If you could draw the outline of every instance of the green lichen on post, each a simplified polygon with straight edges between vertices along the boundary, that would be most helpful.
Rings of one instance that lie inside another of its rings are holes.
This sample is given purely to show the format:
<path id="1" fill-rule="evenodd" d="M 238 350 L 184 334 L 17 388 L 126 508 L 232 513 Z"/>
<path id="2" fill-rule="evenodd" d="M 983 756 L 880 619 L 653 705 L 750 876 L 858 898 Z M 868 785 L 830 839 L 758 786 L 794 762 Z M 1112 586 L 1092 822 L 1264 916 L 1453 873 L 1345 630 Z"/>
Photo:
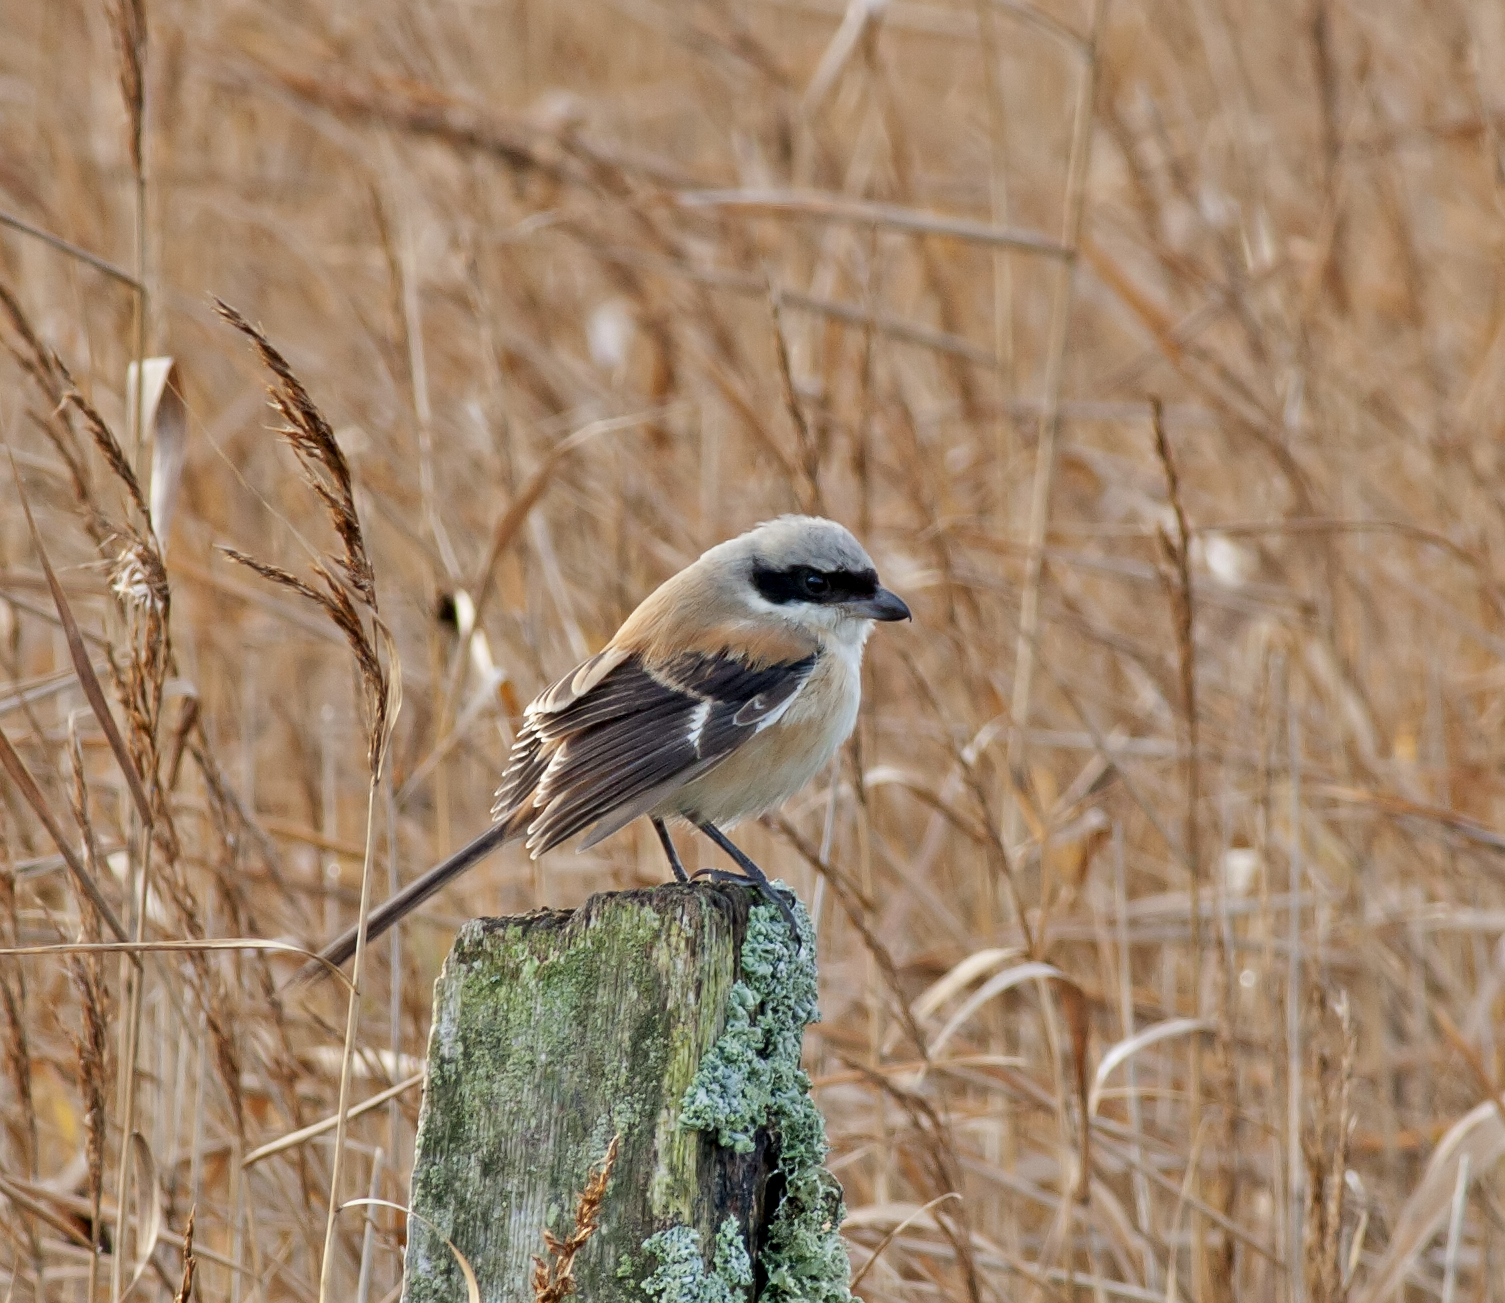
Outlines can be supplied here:
<path id="1" fill-rule="evenodd" d="M 660 1303 L 746 1303 L 754 1280 L 751 1262 L 735 1219 L 728 1217 L 722 1223 L 717 1234 L 711 1272 L 705 1270 L 700 1235 L 693 1228 L 681 1225 L 655 1234 L 644 1243 L 643 1250 L 658 1260 L 658 1269 L 641 1283 L 642 1291 Z"/>
<path id="2" fill-rule="evenodd" d="M 759 1303 L 849 1303 L 850 1263 L 838 1231 L 844 1212 L 840 1184 L 822 1166 L 827 1150 L 824 1120 L 809 1095 L 810 1079 L 800 1066 L 803 1030 L 819 1018 L 813 925 L 801 903 L 794 903 L 803 943 L 796 942 L 777 908 L 765 904 L 753 907 L 740 956 L 741 978 L 729 992 L 727 1026 L 704 1059 L 684 1097 L 680 1126 L 714 1133 L 719 1144 L 740 1153 L 752 1150 L 758 1128 L 770 1125 L 777 1139 L 777 1165 L 786 1185 L 759 1261 L 768 1279 Z"/>
<path id="3" fill-rule="evenodd" d="M 726 998 L 738 975 L 738 946 L 746 918 L 745 892 L 697 885 L 599 896 L 578 911 L 474 922 L 462 929 L 436 987 L 428 1071 L 410 1203 L 439 1233 L 415 1219 L 409 1231 L 404 1303 L 453 1303 L 465 1289 L 443 1235 L 450 1237 L 476 1270 L 486 1303 L 531 1303 L 531 1257 L 543 1251 L 543 1232 L 568 1233 L 579 1193 L 615 1134 L 621 1142 L 598 1229 L 575 1260 L 580 1296 L 596 1303 L 643 1303 L 635 1279 L 617 1270 L 656 1230 L 685 1223 L 710 1240 L 730 1210 L 705 1198 L 721 1156 L 707 1138 L 678 1126 L 681 1101 L 698 1065 L 721 1032 Z"/>
<path id="4" fill-rule="evenodd" d="M 839 1234 L 842 1191 L 822 1166 L 826 1149 L 824 1127 L 799 1064 L 803 1028 L 817 1016 L 813 928 L 797 905 L 804 946 L 795 943 L 779 910 L 751 905 L 746 888 L 701 884 L 597 896 L 578 911 L 474 922 L 461 931 L 436 987 L 428 1073 L 414 1165 L 404 1303 L 453 1303 L 465 1290 L 445 1236 L 475 1269 L 485 1303 L 531 1303 L 531 1258 L 543 1249 L 543 1231 L 568 1235 L 579 1193 L 615 1135 L 621 1142 L 597 1228 L 574 1262 L 580 1298 L 601 1303 L 749 1303 L 756 1284 L 765 1303 L 848 1303 L 848 1265 Z M 767 1184 L 775 1157 L 780 1181 Z"/>

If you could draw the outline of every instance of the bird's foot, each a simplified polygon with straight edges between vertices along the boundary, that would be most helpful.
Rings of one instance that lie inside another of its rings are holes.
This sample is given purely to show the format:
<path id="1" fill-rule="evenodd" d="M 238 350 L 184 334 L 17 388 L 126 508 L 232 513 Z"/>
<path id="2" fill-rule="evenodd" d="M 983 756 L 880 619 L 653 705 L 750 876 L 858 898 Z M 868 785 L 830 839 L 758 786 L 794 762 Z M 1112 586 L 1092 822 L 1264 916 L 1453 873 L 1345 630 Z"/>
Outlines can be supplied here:
<path id="1" fill-rule="evenodd" d="M 708 867 L 699 870 L 690 876 L 692 881 L 704 878 L 717 883 L 728 883 L 757 888 L 769 903 L 779 909 L 798 945 L 803 948 L 803 936 L 790 903 L 794 898 L 794 893 L 786 888 L 780 891 L 766 877 L 758 878 L 729 870 Z"/>

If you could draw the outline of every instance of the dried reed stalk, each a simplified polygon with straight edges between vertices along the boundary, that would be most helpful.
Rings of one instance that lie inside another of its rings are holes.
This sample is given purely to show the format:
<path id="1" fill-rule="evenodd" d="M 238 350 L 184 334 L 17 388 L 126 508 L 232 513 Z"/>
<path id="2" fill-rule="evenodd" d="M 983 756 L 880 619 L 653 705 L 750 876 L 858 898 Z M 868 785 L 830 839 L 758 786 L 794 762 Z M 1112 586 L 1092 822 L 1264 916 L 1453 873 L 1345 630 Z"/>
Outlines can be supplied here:
<path id="1" fill-rule="evenodd" d="M 173 1303 L 190 1303 L 197 1264 L 193 1242 L 196 1207 L 190 1207 L 183 1233 L 182 1256 L 183 1270 L 180 1284 L 174 1296 Z"/>
<path id="2" fill-rule="evenodd" d="M 319 1300 L 324 1303 L 333 1288 L 335 1232 L 343 1170 L 352 1067 L 358 1030 L 375 839 L 376 803 L 386 756 L 401 701 L 401 672 L 394 643 L 379 616 L 375 579 L 355 503 L 349 466 L 330 427 L 287 362 L 262 331 L 224 302 L 216 300 L 218 314 L 249 339 L 275 382 L 268 388 L 271 404 L 287 423 L 277 431 L 295 454 L 305 482 L 319 498 L 343 548 L 332 567 L 316 557 L 310 566 L 322 586 L 317 588 L 282 569 L 228 548 L 224 549 L 231 558 L 318 606 L 346 639 L 359 670 L 367 726 L 368 800 L 357 936 L 345 1025 L 326 1228 L 319 1277 Z"/>
<path id="3" fill-rule="evenodd" d="M 1009 765 L 1017 768 L 1023 739 L 1019 735 L 1028 725 L 1032 694 L 1045 544 L 1056 465 L 1056 450 L 1076 268 L 1074 252 L 1081 244 L 1086 211 L 1086 183 L 1090 162 L 1098 79 L 1098 46 L 1107 9 L 1106 0 L 1093 0 L 1074 117 L 1063 214 L 1063 244 L 1074 256 L 1062 262 L 1051 301 L 1051 316 L 1045 365 L 1044 396 L 1039 422 L 1027 541 L 1029 549 L 1020 612 L 1011 707 L 1014 731 L 1010 738 Z"/>
<path id="4" fill-rule="evenodd" d="M 1180 480 L 1165 431 L 1162 401 L 1154 396 L 1150 404 L 1156 455 L 1164 474 L 1167 494 L 1175 526 L 1174 536 L 1162 527 L 1158 538 L 1166 562 L 1162 576 L 1171 607 L 1178 667 L 1181 712 L 1186 735 L 1185 785 L 1186 789 L 1182 850 L 1189 873 L 1189 898 L 1192 986 L 1200 1018 L 1203 981 L 1202 865 L 1200 848 L 1201 792 L 1200 725 L 1197 694 L 1196 619 L 1191 560 L 1191 533 L 1182 499 Z M 1189 1043 L 1189 1125 L 1196 1134 L 1202 1127 L 1204 1100 L 1202 1041 L 1194 1036 Z M 1202 1224 L 1194 1212 L 1192 1224 L 1192 1271 L 1199 1293 L 1205 1293 L 1209 1270 Z M 1189 1174 L 1188 1193 L 1201 1194 L 1201 1172 Z"/>
<path id="5" fill-rule="evenodd" d="M 145 939 L 154 850 L 162 850 L 161 870 L 170 881 L 181 853 L 166 791 L 160 780 L 160 730 L 165 683 L 173 663 L 170 633 L 170 589 L 149 510 L 132 467 L 106 421 L 77 390 L 64 364 L 54 356 L 54 367 L 67 386 L 61 402 L 79 411 L 98 451 L 126 491 L 135 513 L 113 527 L 108 539 L 116 544 L 110 585 L 126 629 L 129 658 L 122 666 L 111 652 L 109 662 L 117 697 L 123 705 L 129 727 L 125 739 L 119 734 L 98 683 L 80 631 L 61 586 L 57 582 L 22 493 L 21 500 L 80 681 L 96 718 L 108 737 L 133 796 L 140 825 L 139 859 L 133 858 L 133 941 L 138 948 Z M 134 1135 L 137 1098 L 137 1060 L 146 975 L 137 951 L 122 953 L 121 982 L 126 991 L 118 1066 L 122 1134 Z M 135 1145 L 120 1145 L 114 1244 L 124 1244 Z M 123 1252 L 111 1257 L 111 1298 L 117 1303 L 125 1293 Z M 89 517 L 100 524 L 108 517 L 89 499 Z"/>
<path id="6" fill-rule="evenodd" d="M 770 275 L 768 282 L 768 298 L 775 342 L 775 350 L 785 406 L 796 432 L 801 475 L 798 492 L 799 509 L 805 514 L 826 515 L 820 483 L 821 448 L 796 388 L 783 321 L 781 295 Z"/>
<path id="7" fill-rule="evenodd" d="M 1315 1087 L 1309 1124 L 1302 1136 L 1307 1176 L 1304 1265 L 1306 1294 L 1311 1303 L 1342 1303 L 1347 1293 L 1342 1237 L 1346 1187 L 1354 1119 L 1351 1101 L 1357 1037 L 1346 992 L 1330 1003 L 1324 992 L 1314 986 L 1308 1002 L 1308 1017 L 1313 1027 L 1311 1078 Z"/>
<path id="8" fill-rule="evenodd" d="M 592 1168 L 585 1186 L 578 1198 L 572 1227 L 564 1237 L 558 1237 L 546 1228 L 543 1232 L 548 1260 L 534 1255 L 531 1281 L 534 1303 L 560 1303 L 575 1293 L 574 1259 L 598 1228 L 601 1209 L 619 1148 L 620 1136 L 614 1135 L 601 1162 Z"/>
<path id="9" fill-rule="evenodd" d="M 147 353 L 148 299 L 146 284 L 147 233 L 145 137 L 146 119 L 148 26 L 145 0 L 110 0 L 117 54 L 120 86 L 127 114 L 129 151 L 134 179 L 135 281 L 134 311 L 136 376 L 142 377 Z M 147 436 L 144 426 L 144 384 L 137 383 L 135 409 L 129 414 L 137 466 L 143 465 Z"/>
<path id="10" fill-rule="evenodd" d="M 105 1184 L 104 1173 L 108 1135 L 108 1108 L 106 1090 L 109 1051 L 110 997 L 104 975 L 103 956 L 97 952 L 69 955 L 68 968 L 77 992 L 83 1016 L 82 1028 L 72 1033 L 84 1106 L 90 1253 L 87 1298 L 92 1303 L 96 1295 L 99 1257 L 104 1248 L 104 1229 L 101 1216 Z M 87 867 L 94 878 L 101 877 L 101 863 L 89 807 L 83 758 L 77 734 L 70 721 L 68 754 L 71 774 L 70 801 L 74 818 L 80 829 Z M 90 944 L 101 940 L 101 920 L 85 894 L 79 893 L 76 904 L 81 921 L 79 940 Z"/>
<path id="11" fill-rule="evenodd" d="M 27 987 L 23 973 L 0 966 L 0 1002 L 4 1005 L 6 1028 L 4 1056 L 16 1102 L 5 1128 L 11 1132 L 28 1174 L 35 1180 L 39 1173 L 39 1140 L 33 1078 L 33 1060 L 28 1019 Z M 0 922 L 4 922 L 0 936 L 13 945 L 19 934 L 15 875 L 4 809 L 0 806 Z M 44 1259 L 39 1232 L 34 1218 L 24 1217 L 21 1230 L 33 1277 L 39 1288 L 44 1275 Z"/>

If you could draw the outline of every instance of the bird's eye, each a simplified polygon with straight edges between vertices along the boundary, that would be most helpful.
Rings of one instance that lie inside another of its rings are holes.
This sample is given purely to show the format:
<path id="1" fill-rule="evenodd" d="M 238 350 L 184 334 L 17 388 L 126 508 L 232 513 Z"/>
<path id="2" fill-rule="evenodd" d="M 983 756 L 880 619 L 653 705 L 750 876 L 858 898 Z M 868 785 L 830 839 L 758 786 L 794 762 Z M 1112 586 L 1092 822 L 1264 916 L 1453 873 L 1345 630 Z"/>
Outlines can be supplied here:
<path id="1" fill-rule="evenodd" d="M 814 571 L 806 571 L 801 578 L 802 587 L 807 594 L 814 597 L 822 596 L 830 591 L 830 582 L 826 576 Z"/>

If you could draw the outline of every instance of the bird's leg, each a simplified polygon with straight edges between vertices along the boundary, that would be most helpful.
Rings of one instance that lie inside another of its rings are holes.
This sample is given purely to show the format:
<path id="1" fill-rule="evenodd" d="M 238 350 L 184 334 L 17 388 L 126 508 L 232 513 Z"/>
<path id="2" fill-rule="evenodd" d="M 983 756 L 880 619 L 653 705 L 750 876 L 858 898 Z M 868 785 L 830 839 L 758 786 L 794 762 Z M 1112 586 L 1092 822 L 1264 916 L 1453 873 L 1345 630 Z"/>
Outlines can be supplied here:
<path id="1" fill-rule="evenodd" d="M 708 821 L 696 820 L 696 826 L 730 856 L 745 875 L 743 879 L 757 886 L 766 899 L 778 908 L 788 924 L 797 944 L 802 944 L 803 938 L 795 916 L 788 902 L 775 889 L 758 865 L 753 861 L 713 824 Z M 709 875 L 716 881 L 737 880 L 733 875 L 722 876 L 722 872 L 712 870 Z"/>
<path id="2" fill-rule="evenodd" d="M 671 838 L 668 828 L 663 820 L 655 816 L 651 820 L 676 879 L 679 883 L 686 883 L 690 881 Z"/>

